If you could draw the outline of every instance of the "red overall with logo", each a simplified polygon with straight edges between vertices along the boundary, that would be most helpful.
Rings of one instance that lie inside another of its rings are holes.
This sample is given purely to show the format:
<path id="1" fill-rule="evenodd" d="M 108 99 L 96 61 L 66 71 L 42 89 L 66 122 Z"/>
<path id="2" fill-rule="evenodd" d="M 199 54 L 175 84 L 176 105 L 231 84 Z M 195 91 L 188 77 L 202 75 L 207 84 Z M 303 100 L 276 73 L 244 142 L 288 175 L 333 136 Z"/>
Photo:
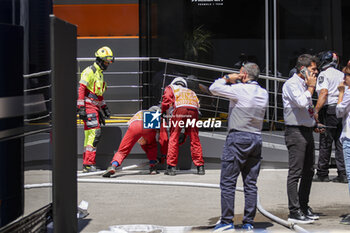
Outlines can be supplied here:
<path id="1" fill-rule="evenodd" d="M 198 120 L 198 115 L 199 101 L 195 93 L 191 90 L 187 88 L 177 85 L 169 85 L 165 89 L 162 100 L 162 112 L 167 111 L 170 107 L 174 108 L 171 119 L 170 137 L 169 139 L 167 159 L 167 164 L 171 166 L 176 166 L 178 161 L 179 141 L 179 137 L 182 128 L 179 126 L 179 122 L 182 121 L 186 124 L 187 121 L 193 119 Z M 190 145 L 192 159 L 194 164 L 198 166 L 204 165 L 201 143 L 198 134 L 198 127 L 190 125 L 185 128 L 185 135 L 190 136 L 191 146 Z"/>
<path id="2" fill-rule="evenodd" d="M 128 123 L 129 125 L 128 129 L 123 138 L 119 146 L 118 150 L 115 154 L 112 161 L 117 161 L 121 165 L 123 161 L 128 155 L 137 141 L 145 152 L 149 160 L 157 160 L 157 143 L 156 139 L 157 129 L 143 129 L 143 111 L 139 111 L 130 119 Z M 159 142 L 161 146 L 161 153 L 166 156 L 167 150 L 168 138 L 167 133 L 165 129 L 161 128 L 159 132 Z"/>

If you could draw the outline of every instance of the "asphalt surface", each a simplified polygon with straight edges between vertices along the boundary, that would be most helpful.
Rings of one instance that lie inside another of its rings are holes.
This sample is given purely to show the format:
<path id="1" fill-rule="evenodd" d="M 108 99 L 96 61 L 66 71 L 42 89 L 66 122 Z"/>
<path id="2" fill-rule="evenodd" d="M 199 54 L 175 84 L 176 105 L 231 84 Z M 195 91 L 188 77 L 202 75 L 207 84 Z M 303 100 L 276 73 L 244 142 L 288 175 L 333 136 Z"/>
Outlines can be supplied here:
<path id="1" fill-rule="evenodd" d="M 147 174 L 147 170 L 135 170 L 121 171 L 111 178 L 105 178 L 96 175 L 81 178 L 92 183 L 78 183 L 78 201 L 84 200 L 89 203 L 88 214 L 86 218 L 79 220 L 79 232 L 100 232 L 109 231 L 111 226 L 136 225 L 140 224 L 166 226 L 202 226 L 191 231 L 212 232 L 212 227 L 218 220 L 220 216 L 220 190 L 216 188 L 178 186 L 146 184 L 127 184 L 127 182 L 191 182 L 196 183 L 218 185 L 220 177 L 219 164 L 207 164 L 206 175 L 202 176 L 194 174 L 195 170 L 179 171 L 177 175 L 172 177 L 163 174 L 151 175 Z M 338 224 L 343 216 L 350 213 L 350 198 L 347 184 L 333 183 L 319 183 L 313 182 L 310 198 L 310 206 L 322 216 L 312 224 L 299 226 L 311 232 L 350 232 L 350 225 Z M 285 220 L 287 219 L 288 211 L 286 187 L 287 169 L 262 169 L 258 181 L 259 194 L 262 207 L 274 215 Z M 50 188 L 38 188 L 25 190 L 25 211 L 28 213 L 52 201 Z M 292 232 L 287 228 L 280 225 L 265 217 L 258 211 L 255 220 L 256 231 L 277 232 Z M 50 171 L 40 170 L 26 171 L 25 184 L 42 183 L 49 182 Z M 238 230 L 242 220 L 244 208 L 244 197 L 242 192 L 237 192 L 234 223 Z M 124 184 L 116 183 L 96 183 L 107 181 L 125 182 Z M 336 171 L 331 169 L 330 178 L 335 177 Z M 125 166 L 132 164 L 133 160 L 126 160 Z M 242 187 L 241 177 L 239 178 L 237 187 Z"/>

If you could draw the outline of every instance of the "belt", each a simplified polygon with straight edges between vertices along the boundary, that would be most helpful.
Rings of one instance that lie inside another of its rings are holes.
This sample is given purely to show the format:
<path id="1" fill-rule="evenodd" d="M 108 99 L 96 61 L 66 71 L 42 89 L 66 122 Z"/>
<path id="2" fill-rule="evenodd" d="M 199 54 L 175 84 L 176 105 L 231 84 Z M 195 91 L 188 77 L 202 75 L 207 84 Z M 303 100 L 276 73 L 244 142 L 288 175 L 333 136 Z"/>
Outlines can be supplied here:
<path id="1" fill-rule="evenodd" d="M 231 129 L 230 128 L 229 133 L 236 132 L 244 132 L 242 131 L 237 130 L 235 129 Z"/>
<path id="2" fill-rule="evenodd" d="M 311 127 L 302 126 L 290 125 L 285 125 L 286 128 L 297 128 L 301 130 L 302 131 L 313 131 L 314 127 L 313 126 Z"/>
<path id="3" fill-rule="evenodd" d="M 94 99 L 94 100 L 98 100 L 98 96 L 97 95 L 90 92 L 88 95 L 88 97 Z"/>
<path id="4" fill-rule="evenodd" d="M 325 108 L 331 107 L 335 107 L 338 105 L 336 104 L 326 104 L 322 107 Z"/>

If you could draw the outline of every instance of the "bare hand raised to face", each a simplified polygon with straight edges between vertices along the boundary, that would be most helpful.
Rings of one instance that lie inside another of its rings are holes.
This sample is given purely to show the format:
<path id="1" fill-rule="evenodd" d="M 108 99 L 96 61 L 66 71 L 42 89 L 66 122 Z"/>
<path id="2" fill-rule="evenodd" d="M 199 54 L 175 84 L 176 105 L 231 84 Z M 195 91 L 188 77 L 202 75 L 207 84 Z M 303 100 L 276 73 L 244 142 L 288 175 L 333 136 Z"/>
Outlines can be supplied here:
<path id="1" fill-rule="evenodd" d="M 315 87 L 316 85 L 317 80 L 316 75 L 317 74 L 312 72 L 309 76 L 308 72 L 306 72 L 306 76 L 305 81 L 306 85 L 310 87 L 311 86 Z"/>

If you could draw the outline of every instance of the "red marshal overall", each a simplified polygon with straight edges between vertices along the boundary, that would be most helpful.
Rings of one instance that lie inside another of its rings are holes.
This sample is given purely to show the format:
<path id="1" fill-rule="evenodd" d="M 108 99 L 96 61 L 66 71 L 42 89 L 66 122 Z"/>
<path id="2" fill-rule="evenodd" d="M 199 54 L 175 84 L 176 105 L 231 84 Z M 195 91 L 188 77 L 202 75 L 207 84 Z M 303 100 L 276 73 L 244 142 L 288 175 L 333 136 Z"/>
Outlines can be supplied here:
<path id="1" fill-rule="evenodd" d="M 171 122 L 177 122 L 176 124 L 172 124 L 170 130 L 170 135 L 168 147 L 167 164 L 174 167 L 177 165 L 178 159 L 179 141 L 179 137 L 181 132 L 181 128 L 178 123 L 180 121 L 186 122 L 187 120 L 198 119 L 199 101 L 195 93 L 191 90 L 185 87 L 178 85 L 174 85 L 172 84 L 166 87 L 162 99 L 162 104 L 161 109 L 163 114 L 171 107 L 174 109 L 172 113 Z M 185 135 L 190 136 L 191 144 L 191 154 L 193 162 L 197 167 L 204 165 L 201 143 L 198 134 L 198 128 L 190 126 L 185 128 Z M 173 125 L 177 125 L 174 128 Z"/>

